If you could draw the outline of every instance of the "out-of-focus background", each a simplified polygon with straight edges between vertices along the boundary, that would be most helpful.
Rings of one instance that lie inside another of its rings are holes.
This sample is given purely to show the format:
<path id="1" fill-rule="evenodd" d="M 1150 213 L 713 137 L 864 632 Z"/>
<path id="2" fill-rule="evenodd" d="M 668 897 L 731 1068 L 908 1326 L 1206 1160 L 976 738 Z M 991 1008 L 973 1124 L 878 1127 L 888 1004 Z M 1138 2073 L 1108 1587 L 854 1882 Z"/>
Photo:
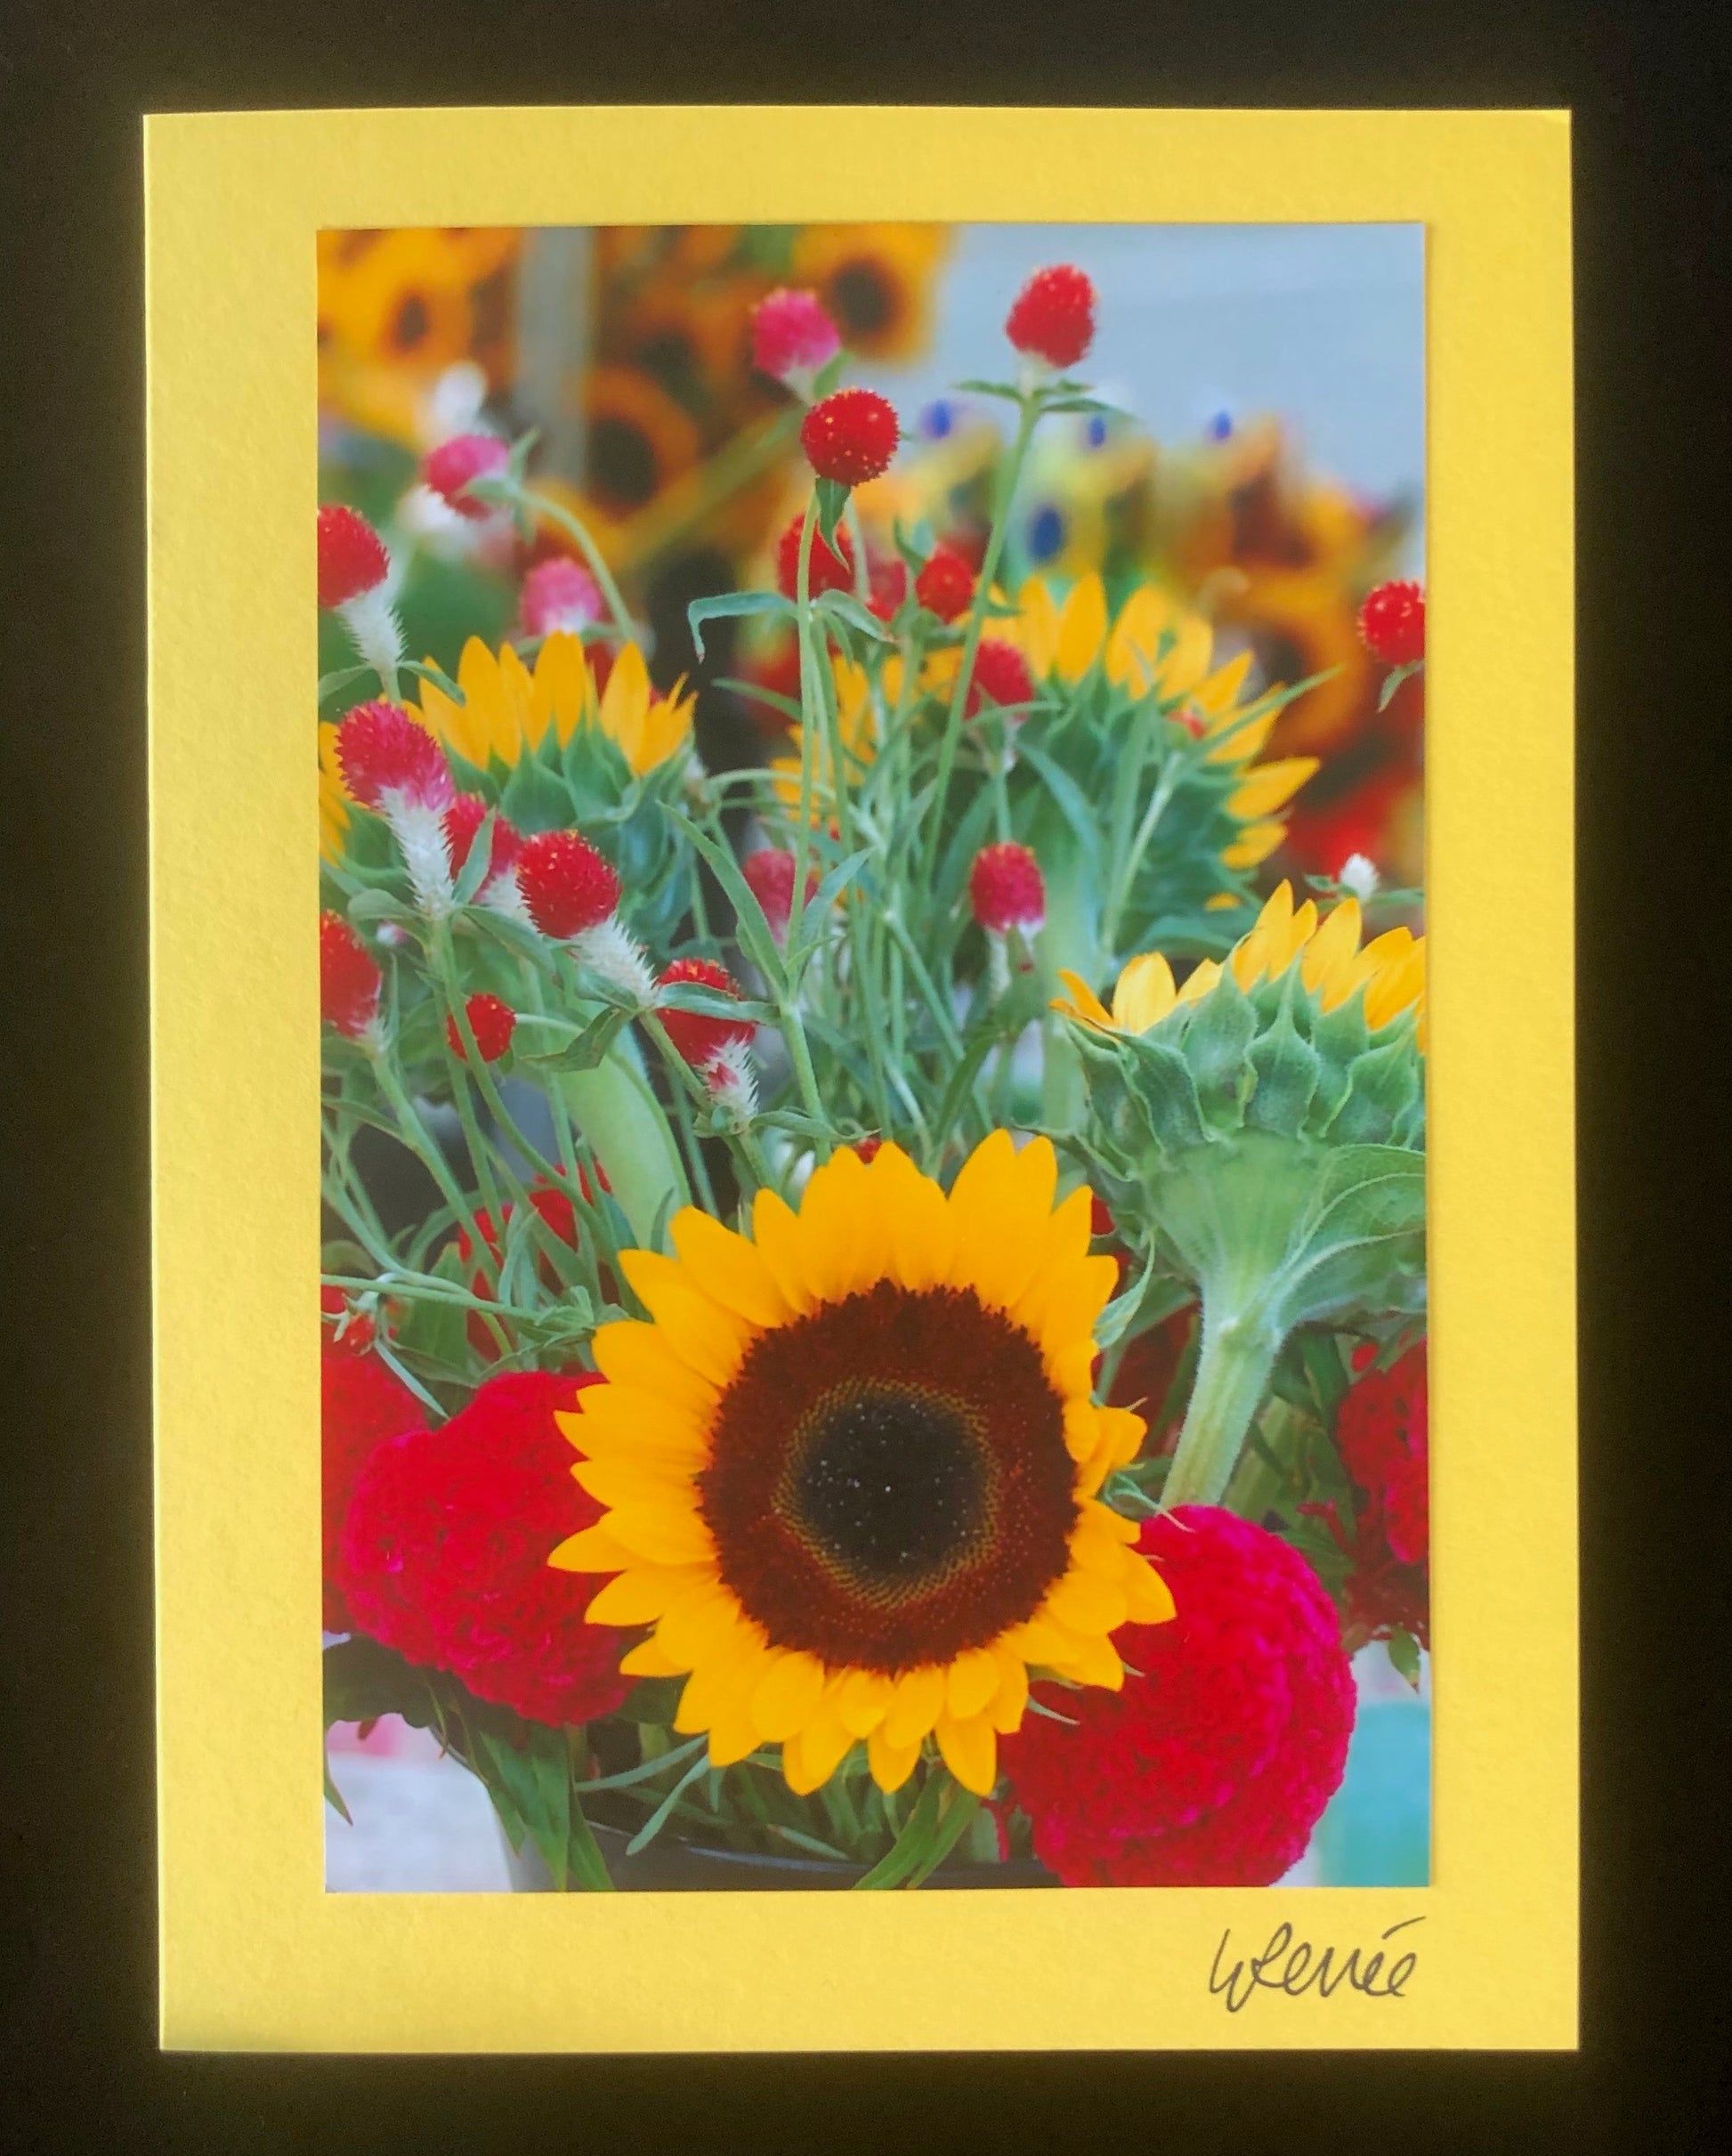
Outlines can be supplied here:
<path id="1" fill-rule="evenodd" d="M 785 689 L 792 654 L 752 629 L 717 622 L 699 665 L 684 613 L 691 598 L 771 579 L 771 547 L 805 491 L 791 399 L 750 368 L 749 312 L 777 284 L 813 288 L 839 321 L 859 379 L 895 401 L 906 439 L 890 474 L 859 498 L 863 515 L 900 515 L 977 553 L 1008 408 L 953 385 L 1013 371 L 1001 324 L 1031 269 L 1068 258 L 1089 272 L 1099 291 L 1098 337 L 1080 372 L 1129 417 L 1048 422 L 1040 437 L 1012 523 L 1008 578 L 1102 571 L 1114 596 L 1153 574 L 1216 618 L 1224 649 L 1249 643 L 1267 680 L 1322 679 L 1284 711 L 1267 752 L 1324 759 L 1292 806 L 1288 842 L 1266 876 L 1335 872 L 1356 851 L 1404 887 L 1421 884 L 1422 682 L 1415 677 L 1380 711 L 1381 676 L 1356 636 L 1356 607 L 1374 582 L 1423 572 L 1424 388 L 1423 231 L 1414 225 L 1185 226 L 855 225 L 344 232 L 324 235 L 320 256 L 321 498 L 350 498 L 414 551 L 400 603 L 412 646 L 449 669 L 465 634 L 507 635 L 523 558 L 570 546 L 550 524 L 526 548 L 456 516 L 414 482 L 420 453 L 469 426 L 539 429 L 536 469 L 543 487 L 582 515 L 653 634 L 652 670 L 663 686 L 684 673 L 699 684 L 699 744 L 712 769 L 760 760 L 780 722 L 772 706 L 719 684 L 739 678 Z M 347 663 L 337 628 L 328 622 L 327 669 Z"/>

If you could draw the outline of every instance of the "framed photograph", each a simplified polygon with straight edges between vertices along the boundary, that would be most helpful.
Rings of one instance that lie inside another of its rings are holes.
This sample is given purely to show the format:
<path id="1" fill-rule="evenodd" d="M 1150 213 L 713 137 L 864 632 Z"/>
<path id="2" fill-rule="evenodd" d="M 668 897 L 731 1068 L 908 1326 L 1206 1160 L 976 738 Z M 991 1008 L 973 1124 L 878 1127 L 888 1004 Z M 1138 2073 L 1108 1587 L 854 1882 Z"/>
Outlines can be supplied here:
<path id="1" fill-rule="evenodd" d="M 354 2052 L 1573 2047 L 1577 2004 L 1569 137 L 1563 114 L 782 108 L 206 113 L 147 122 L 162 2042 L 171 2048 Z"/>

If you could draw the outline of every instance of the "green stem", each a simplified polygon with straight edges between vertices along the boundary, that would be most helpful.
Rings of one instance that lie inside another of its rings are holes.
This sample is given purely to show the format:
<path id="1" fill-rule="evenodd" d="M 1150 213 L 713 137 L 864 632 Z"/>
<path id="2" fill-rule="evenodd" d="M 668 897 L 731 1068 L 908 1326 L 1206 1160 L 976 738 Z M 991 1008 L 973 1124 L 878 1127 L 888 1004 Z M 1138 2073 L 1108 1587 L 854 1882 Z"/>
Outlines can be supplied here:
<path id="1" fill-rule="evenodd" d="M 1046 921 L 1037 939 L 1036 956 L 1048 1001 L 1059 992 L 1059 969 L 1073 970 L 1093 985 L 1099 968 L 1099 932 L 1087 863 L 1080 857 L 1073 840 L 1056 838 L 1043 852 L 1046 863 Z M 1061 1022 L 1048 1010 L 1045 1018 L 1041 1096 L 1042 1120 L 1049 1130 L 1072 1130 L 1082 1118 L 1086 1091 L 1080 1056 Z"/>
<path id="2" fill-rule="evenodd" d="M 1202 1344 L 1191 1400 L 1162 1495 L 1165 1508 L 1183 1504 L 1219 1504 L 1234 1473 L 1246 1434 L 1265 1398 L 1283 1338 L 1281 1327 L 1256 1301 L 1224 1309 L 1204 1291 Z"/>
<path id="3" fill-rule="evenodd" d="M 645 1077 L 633 1065 L 622 1038 L 590 1069 L 560 1073 L 553 1083 L 609 1179 L 610 1187 L 640 1245 L 647 1248 L 666 1199 L 671 1195 L 676 1206 L 690 1203 L 690 1190 L 677 1143 Z"/>
<path id="4" fill-rule="evenodd" d="M 454 1179 L 441 1151 L 425 1129 L 406 1091 L 383 1053 L 371 1058 L 371 1066 L 380 1090 L 396 1117 L 402 1138 L 429 1171 L 447 1204 L 467 1230 L 476 1263 L 485 1276 L 497 1286 L 499 1268 L 478 1227 L 471 1202 Z"/>

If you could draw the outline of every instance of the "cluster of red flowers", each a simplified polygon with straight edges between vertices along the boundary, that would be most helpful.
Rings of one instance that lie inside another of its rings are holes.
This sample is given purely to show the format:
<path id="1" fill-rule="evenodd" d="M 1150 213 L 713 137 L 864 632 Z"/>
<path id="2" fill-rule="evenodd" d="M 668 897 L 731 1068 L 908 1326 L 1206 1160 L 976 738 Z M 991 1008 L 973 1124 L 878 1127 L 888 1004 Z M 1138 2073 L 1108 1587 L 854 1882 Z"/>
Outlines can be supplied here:
<path id="1" fill-rule="evenodd" d="M 1363 1366 L 1337 1414 L 1336 1440 L 1341 1461 L 1363 1495 L 1348 1520 L 1334 1503 L 1303 1508 L 1322 1520 L 1349 1562 L 1344 1592 L 1344 1633 L 1355 1645 L 1404 1631 L 1428 1648 L 1428 1461 L 1427 1350 L 1421 1340 L 1388 1369 Z M 1367 1348 L 1357 1359 L 1368 1365 L 1375 1351 Z"/>

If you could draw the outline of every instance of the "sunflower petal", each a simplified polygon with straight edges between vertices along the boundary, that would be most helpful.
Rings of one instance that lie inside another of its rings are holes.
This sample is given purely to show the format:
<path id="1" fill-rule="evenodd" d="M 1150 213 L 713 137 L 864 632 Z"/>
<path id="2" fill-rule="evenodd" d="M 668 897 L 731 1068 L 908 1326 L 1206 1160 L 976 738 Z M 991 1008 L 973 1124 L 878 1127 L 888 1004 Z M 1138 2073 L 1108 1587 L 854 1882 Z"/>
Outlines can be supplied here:
<path id="1" fill-rule="evenodd" d="M 928 1664 L 908 1671 L 897 1680 L 895 1692 L 881 1726 L 886 1741 L 893 1746 L 902 1746 L 924 1738 L 932 1729 L 945 1702 L 946 1681 L 944 1669 Z"/>
<path id="2" fill-rule="evenodd" d="M 833 1713 L 821 1713 L 783 1744 L 783 1777 L 795 1795 L 809 1795 L 830 1779 L 855 1741 Z"/>
<path id="3" fill-rule="evenodd" d="M 596 1624 L 635 1625 L 653 1621 L 702 1578 L 701 1568 L 693 1567 L 639 1566 L 608 1581 L 590 1601 L 586 1612 L 587 1621 Z"/>
<path id="4" fill-rule="evenodd" d="M 793 1314 L 763 1255 L 754 1244 L 694 1206 L 679 1211 L 670 1222 L 670 1234 L 681 1261 L 695 1285 L 725 1309 L 753 1325 L 768 1327 L 783 1324 Z"/>
<path id="5" fill-rule="evenodd" d="M 687 1505 L 635 1503 L 616 1508 L 606 1516 L 611 1533 L 639 1557 L 663 1566 L 700 1565 L 714 1562 L 715 1550 L 709 1533 L 695 1510 Z"/>
<path id="6" fill-rule="evenodd" d="M 953 1718 L 966 1722 L 982 1713 L 996 1693 L 1001 1678 L 998 1661 L 989 1648 L 964 1650 L 948 1667 L 944 1711 Z"/>
<path id="7" fill-rule="evenodd" d="M 686 1666 L 676 1658 L 669 1656 L 653 1636 L 638 1642 L 621 1658 L 619 1666 L 621 1674 L 636 1677 L 663 1677 L 686 1674 Z"/>
<path id="8" fill-rule="evenodd" d="M 864 1668 L 853 1668 L 844 1674 L 835 1695 L 836 1712 L 846 1728 L 856 1738 L 866 1738 L 881 1724 L 894 1691 L 894 1681 L 886 1674 Z"/>
<path id="9" fill-rule="evenodd" d="M 620 1252 L 619 1263 L 635 1293 L 651 1311 L 660 1332 L 683 1362 L 719 1389 L 730 1383 L 756 1329 L 749 1322 L 709 1298 L 677 1261 L 654 1252 L 635 1249 Z"/>
<path id="10" fill-rule="evenodd" d="M 593 1334 L 592 1351 L 598 1368 L 611 1383 L 641 1390 L 706 1419 L 716 1402 L 717 1388 L 674 1353 L 655 1325 L 635 1320 L 619 1320 L 603 1325 Z"/>
<path id="11" fill-rule="evenodd" d="M 1059 615 L 1056 667 L 1063 680 L 1076 683 L 1089 671 L 1106 640 L 1107 610 L 1104 584 L 1098 572 L 1091 571 L 1077 580 L 1066 598 Z"/>
<path id="12" fill-rule="evenodd" d="M 796 1651 L 772 1652 L 767 1667 L 751 1694 L 750 1712 L 760 1736 L 770 1741 L 784 1741 L 805 1723 L 817 1708 L 824 1691 L 826 1674 L 823 1665 L 812 1654 Z"/>
<path id="13" fill-rule="evenodd" d="M 1068 1629 L 1080 1635 L 1109 1633 L 1126 1621 L 1129 1613 L 1126 1595 L 1120 1585 L 1074 1568 L 1061 1577 L 1048 1593 L 1044 1608 Z"/>
<path id="14" fill-rule="evenodd" d="M 988 1712 L 994 1729 L 1001 1734 L 1013 1732 L 1020 1727 L 1026 1707 L 1028 1694 L 1028 1670 L 1024 1658 L 1000 1643 L 994 1651 L 1001 1679 Z"/>
<path id="15" fill-rule="evenodd" d="M 906 1744 L 892 1744 L 881 1724 L 871 1731 L 868 1739 L 868 1757 L 870 1772 L 879 1789 L 887 1794 L 898 1789 L 907 1781 L 920 1755 L 923 1741 L 918 1738 Z"/>
<path id="16" fill-rule="evenodd" d="M 1170 1589 L 1159 1573 L 1137 1552 L 1126 1552 L 1129 1561 L 1121 1581 L 1129 1607 L 1129 1622 L 1148 1625 L 1167 1622 L 1176 1615 L 1176 1606 Z"/>
<path id="17" fill-rule="evenodd" d="M 935 1732 L 940 1753 L 953 1776 L 963 1787 L 982 1797 L 990 1796 L 997 1778 L 996 1739 L 991 1722 L 983 1716 L 959 1721 L 947 1713 L 939 1717 Z"/>
<path id="18" fill-rule="evenodd" d="M 970 1287 L 983 1304 L 1008 1309 L 1024 1293 L 1042 1261 L 1051 1240 L 1051 1199 L 1056 1179 L 1056 1161 L 1049 1140 L 1039 1137 L 1018 1152 L 1007 1131 L 999 1130 L 977 1147 L 957 1177 L 948 1199 L 956 1229 L 956 1250 L 951 1277 L 954 1285 Z"/>
<path id="19" fill-rule="evenodd" d="M 623 1570 L 636 1561 L 624 1545 L 608 1533 L 604 1523 L 597 1523 L 565 1539 L 551 1553 L 547 1561 L 557 1568 L 573 1572 L 607 1573 Z"/>

